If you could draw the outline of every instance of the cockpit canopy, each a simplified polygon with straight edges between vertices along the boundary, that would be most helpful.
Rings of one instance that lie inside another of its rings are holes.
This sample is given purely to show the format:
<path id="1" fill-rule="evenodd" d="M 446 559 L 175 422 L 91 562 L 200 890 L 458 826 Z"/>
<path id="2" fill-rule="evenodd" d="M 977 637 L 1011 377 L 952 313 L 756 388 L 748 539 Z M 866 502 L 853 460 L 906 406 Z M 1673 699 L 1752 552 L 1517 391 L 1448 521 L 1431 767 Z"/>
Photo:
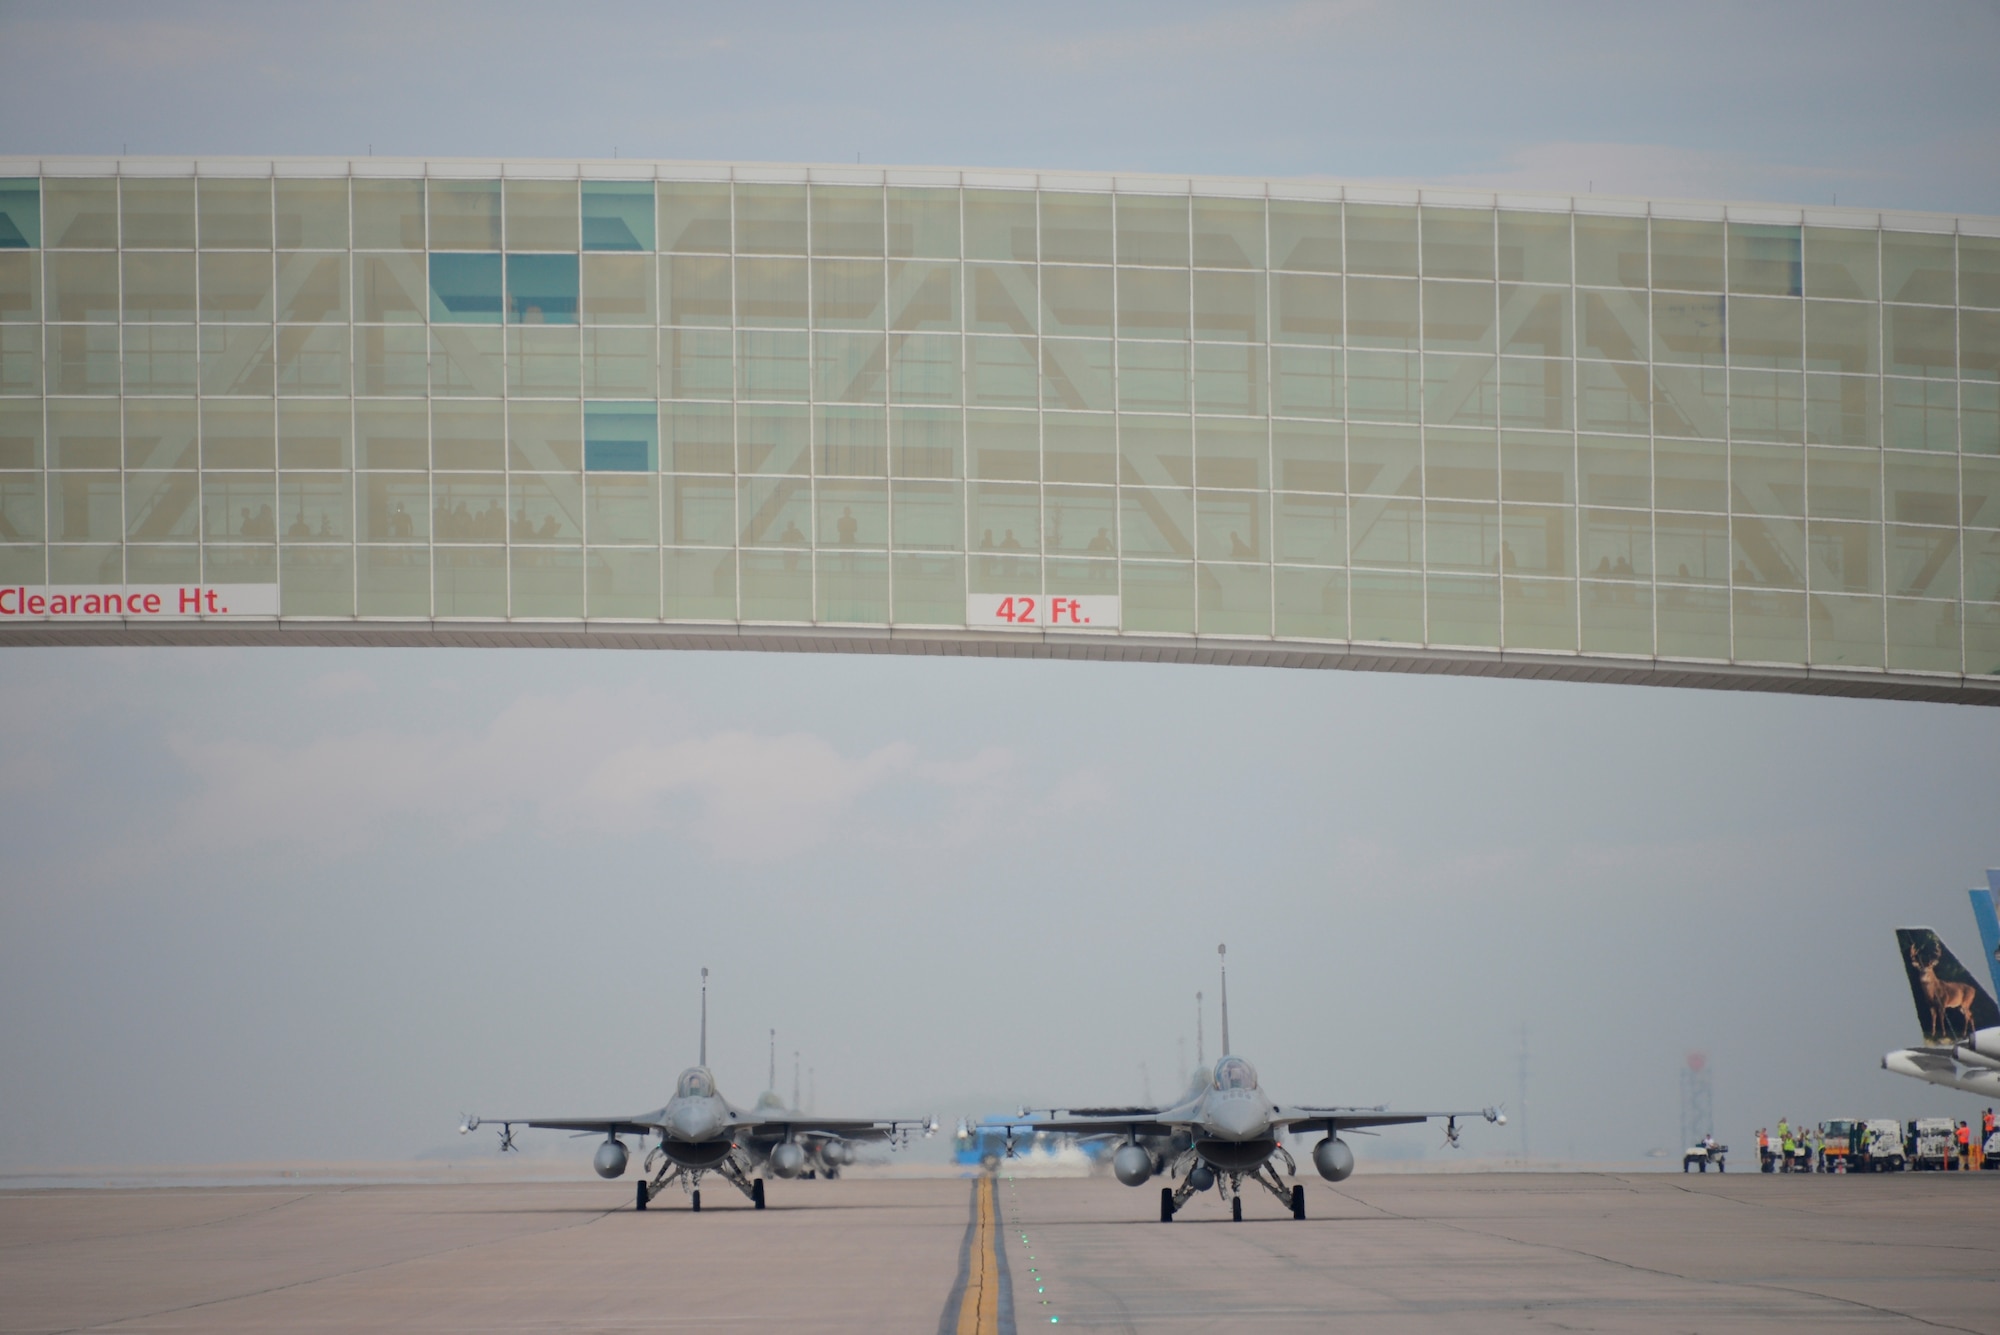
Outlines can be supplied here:
<path id="1" fill-rule="evenodd" d="M 1217 1090 L 1254 1089 L 1258 1083 L 1254 1070 L 1246 1060 L 1235 1057 L 1226 1057 L 1216 1064 L 1213 1087 Z"/>
<path id="2" fill-rule="evenodd" d="M 705 1068 L 695 1067 L 684 1071 L 677 1080 L 676 1097 L 697 1098 L 713 1097 L 715 1091 L 712 1076 Z"/>

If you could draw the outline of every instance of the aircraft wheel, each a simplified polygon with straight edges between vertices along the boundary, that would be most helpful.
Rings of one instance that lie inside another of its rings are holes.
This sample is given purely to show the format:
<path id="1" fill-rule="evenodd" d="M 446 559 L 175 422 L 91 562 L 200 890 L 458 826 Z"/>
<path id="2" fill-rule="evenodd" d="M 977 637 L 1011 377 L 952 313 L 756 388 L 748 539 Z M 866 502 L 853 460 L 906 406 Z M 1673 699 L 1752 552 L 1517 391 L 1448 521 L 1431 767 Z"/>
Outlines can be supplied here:
<path id="1" fill-rule="evenodd" d="M 1160 1196 L 1160 1222 L 1172 1222 L 1174 1216 L 1173 1191 L 1170 1187 L 1162 1186 Z"/>
<path id="2" fill-rule="evenodd" d="M 698 1189 L 691 1192 L 691 1210 L 698 1213 L 701 1209 L 701 1197 Z"/>
<path id="3" fill-rule="evenodd" d="M 1293 1185 L 1291 1193 L 1291 1206 L 1294 1220 L 1305 1220 L 1305 1193 L 1302 1185 Z"/>
<path id="4" fill-rule="evenodd" d="M 753 1180 L 751 1197 L 754 1209 L 765 1209 L 765 1181 L 761 1178 Z"/>
<path id="5" fill-rule="evenodd" d="M 1239 1196 L 1231 1196 L 1229 1202 L 1229 1217 L 1239 1223 L 1243 1223 L 1243 1198 Z"/>
<path id="6" fill-rule="evenodd" d="M 637 1189 L 635 1210 L 644 1211 L 648 1208 L 649 1200 L 648 1184 L 644 1181 L 636 1183 Z"/>

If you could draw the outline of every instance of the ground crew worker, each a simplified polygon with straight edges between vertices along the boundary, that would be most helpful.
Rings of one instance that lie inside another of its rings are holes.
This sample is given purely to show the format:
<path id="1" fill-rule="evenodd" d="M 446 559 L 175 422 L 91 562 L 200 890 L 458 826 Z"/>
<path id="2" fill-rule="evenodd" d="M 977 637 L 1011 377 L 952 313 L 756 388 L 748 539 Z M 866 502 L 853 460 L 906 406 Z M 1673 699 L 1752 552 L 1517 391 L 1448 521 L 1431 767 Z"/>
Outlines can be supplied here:
<path id="1" fill-rule="evenodd" d="M 1760 1126 L 1757 1130 L 1757 1166 L 1767 1173 L 1771 1171 L 1771 1133 Z"/>
<path id="2" fill-rule="evenodd" d="M 1780 1144 L 1782 1163 L 1781 1171 L 1787 1173 L 1794 1171 L 1794 1163 L 1796 1148 L 1790 1132 L 1786 1124 L 1780 1121 Z"/>
<path id="3" fill-rule="evenodd" d="M 1989 1137 L 1994 1133 L 1996 1126 L 1996 1117 L 1994 1109 L 1990 1107 L 1984 1111 L 1982 1119 L 1982 1132 L 1984 1137 Z"/>
<path id="4" fill-rule="evenodd" d="M 1968 1123 L 1962 1120 L 1958 1124 L 1956 1132 L 1958 1160 L 1957 1167 L 1963 1170 L 1970 1168 L 1970 1129 Z"/>

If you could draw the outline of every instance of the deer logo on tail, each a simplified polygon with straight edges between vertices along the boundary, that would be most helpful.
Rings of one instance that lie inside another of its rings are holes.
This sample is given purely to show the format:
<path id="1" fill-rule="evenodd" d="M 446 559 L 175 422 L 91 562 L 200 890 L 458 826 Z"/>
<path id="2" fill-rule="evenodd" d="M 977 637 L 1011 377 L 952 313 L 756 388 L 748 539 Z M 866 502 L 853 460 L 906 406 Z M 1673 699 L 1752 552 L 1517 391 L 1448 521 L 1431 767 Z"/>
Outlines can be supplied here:
<path id="1" fill-rule="evenodd" d="M 1904 928 L 1897 932 L 1913 996 L 1927 1043 L 1942 1045 L 1969 1039 L 1977 1030 L 2000 1025 L 2000 1010 L 1931 930 Z"/>

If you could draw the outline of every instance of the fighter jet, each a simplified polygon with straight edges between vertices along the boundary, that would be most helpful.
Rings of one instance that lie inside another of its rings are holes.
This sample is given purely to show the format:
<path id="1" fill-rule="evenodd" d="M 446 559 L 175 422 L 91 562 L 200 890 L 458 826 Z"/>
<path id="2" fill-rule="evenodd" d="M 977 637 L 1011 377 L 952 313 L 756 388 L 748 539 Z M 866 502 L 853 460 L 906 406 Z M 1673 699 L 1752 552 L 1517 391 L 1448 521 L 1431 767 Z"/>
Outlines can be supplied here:
<path id="1" fill-rule="evenodd" d="M 786 1179 L 803 1177 L 837 1179 L 842 1168 L 855 1162 L 858 1156 L 854 1142 L 888 1140 L 897 1133 L 893 1127 L 886 1126 L 867 1132 L 836 1133 L 811 1129 L 794 1131 L 791 1135 L 754 1128 L 739 1136 L 738 1147 L 754 1166 L 766 1167 L 773 1176 Z M 752 1113 L 764 1119 L 763 1127 L 793 1126 L 801 1118 L 796 1057 L 792 1097 L 789 1105 L 776 1089 L 775 1030 L 772 1029 L 768 1086 L 755 1103 Z"/>
<path id="2" fill-rule="evenodd" d="M 1263 1091 L 1252 1064 L 1231 1052 L 1227 1003 L 1226 946 L 1217 947 L 1222 964 L 1221 1022 L 1224 1053 L 1203 1085 L 1175 1105 L 1163 1108 L 1095 1109 L 1049 1109 L 1044 1117 L 1028 1115 L 1004 1123 L 1007 1127 L 1087 1136 L 1122 1135 L 1126 1141 L 1113 1156 L 1113 1172 L 1126 1186 L 1141 1186 L 1157 1172 L 1181 1176 L 1179 1187 L 1161 1186 L 1160 1221 L 1169 1223 L 1194 1194 L 1218 1185 L 1235 1221 L 1243 1219 L 1241 1185 L 1248 1179 L 1267 1189 L 1299 1219 L 1305 1219 L 1304 1187 L 1295 1183 L 1287 1190 L 1274 1161 L 1282 1160 L 1289 1175 L 1296 1177 L 1298 1167 L 1279 1139 L 1284 1132 L 1325 1132 L 1313 1151 L 1313 1164 L 1323 1178 L 1337 1183 L 1352 1174 L 1355 1158 L 1339 1132 L 1445 1118 L 1447 1143 L 1458 1145 L 1460 1118 L 1478 1117 L 1504 1126 L 1505 1116 L 1494 1106 L 1476 1110 L 1408 1111 L 1341 1105 L 1282 1105 Z M 1162 1165 L 1157 1146 L 1184 1146 Z"/>
<path id="3" fill-rule="evenodd" d="M 502 1151 L 513 1150 L 515 1126 L 604 1134 L 592 1164 L 601 1178 L 616 1179 L 625 1173 L 630 1155 L 623 1137 L 636 1137 L 642 1145 L 656 1134 L 660 1139 L 646 1157 L 636 1189 L 636 1209 L 643 1211 L 671 1182 L 680 1182 L 693 1211 L 701 1210 L 700 1182 L 711 1171 L 741 1190 L 756 1209 L 766 1208 L 765 1179 L 754 1175 L 759 1160 L 743 1148 L 746 1142 L 769 1145 L 763 1158 L 794 1162 L 788 1148 L 804 1156 L 798 1139 L 818 1136 L 907 1138 L 912 1129 L 934 1134 L 937 1119 L 826 1119 L 769 1109 L 741 1110 L 720 1095 L 706 1059 L 706 1003 L 708 970 L 703 967 L 699 1064 L 680 1073 L 671 1099 L 660 1109 L 624 1117 L 535 1118 L 466 1116 L 459 1129 L 463 1135 L 485 1124 L 498 1124 Z"/>
<path id="4" fill-rule="evenodd" d="M 1923 1045 L 1886 1054 L 1881 1061 L 1882 1070 L 1989 1097 L 2000 1096 L 2000 1007 L 1930 928 L 1898 928 L 1896 934 L 1923 1033 Z"/>

